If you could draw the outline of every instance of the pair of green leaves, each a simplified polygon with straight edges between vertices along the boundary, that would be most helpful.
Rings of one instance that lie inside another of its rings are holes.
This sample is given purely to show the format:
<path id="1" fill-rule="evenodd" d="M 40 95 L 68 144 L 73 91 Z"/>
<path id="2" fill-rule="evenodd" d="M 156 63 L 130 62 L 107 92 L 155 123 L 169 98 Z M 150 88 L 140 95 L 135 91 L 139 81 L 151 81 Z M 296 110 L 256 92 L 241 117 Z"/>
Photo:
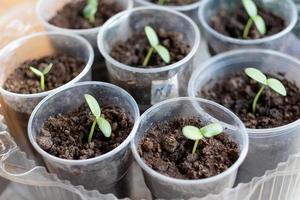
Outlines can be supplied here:
<path id="1" fill-rule="evenodd" d="M 205 138 L 208 138 L 216 136 L 222 133 L 223 132 L 223 128 L 220 124 L 216 123 L 212 123 L 202 128 L 198 128 L 194 126 L 187 126 L 183 127 L 182 131 L 184 136 L 188 139 L 195 141 L 194 146 L 192 152 L 192 154 L 195 154 L 199 141 Z"/>
<path id="2" fill-rule="evenodd" d="M 40 77 L 40 86 L 43 92 L 45 89 L 45 75 L 47 75 L 51 70 L 53 66 L 53 64 L 51 63 L 42 71 L 38 70 L 38 69 L 31 66 L 29 67 L 30 69 L 33 73 L 34 74 L 39 77 Z"/>
<path id="3" fill-rule="evenodd" d="M 97 12 L 98 6 L 98 0 L 86 0 L 86 6 L 85 6 L 83 11 L 84 17 L 92 23 L 95 21 L 95 16 Z"/>
<path id="4" fill-rule="evenodd" d="M 260 34 L 265 35 L 266 33 L 266 25 L 264 19 L 259 15 L 258 14 L 258 10 L 256 5 L 253 0 L 242 0 L 242 3 L 246 11 L 250 18 L 249 19 L 244 29 L 243 35 L 243 39 L 244 37 L 246 39 L 248 36 L 253 23 L 254 23 L 257 29 L 260 33 Z"/>
<path id="5" fill-rule="evenodd" d="M 144 60 L 143 65 L 143 66 L 147 66 L 152 55 L 155 50 L 165 63 L 170 63 L 170 54 L 167 48 L 161 45 L 160 45 L 158 37 L 155 31 L 152 27 L 148 26 L 146 26 L 144 32 L 145 30 L 146 35 L 151 46 Z"/>
<path id="6" fill-rule="evenodd" d="M 283 96 L 286 96 L 287 94 L 286 88 L 284 86 L 279 80 L 272 78 L 267 78 L 266 75 L 259 70 L 255 68 L 246 68 L 245 71 L 246 75 L 248 76 L 262 85 L 259 91 L 255 97 L 253 102 L 252 107 L 253 113 L 255 113 L 257 103 L 259 98 L 266 87 L 270 87 L 273 90 L 279 94 Z"/>
<path id="7" fill-rule="evenodd" d="M 94 132 L 96 124 L 98 124 L 98 126 L 101 131 L 105 137 L 110 137 L 112 132 L 111 126 L 109 122 L 103 117 L 101 117 L 101 109 L 96 99 L 92 96 L 88 94 L 86 94 L 84 95 L 87 103 L 92 113 L 95 118 L 89 134 L 88 141 L 90 143 L 92 139 Z"/>

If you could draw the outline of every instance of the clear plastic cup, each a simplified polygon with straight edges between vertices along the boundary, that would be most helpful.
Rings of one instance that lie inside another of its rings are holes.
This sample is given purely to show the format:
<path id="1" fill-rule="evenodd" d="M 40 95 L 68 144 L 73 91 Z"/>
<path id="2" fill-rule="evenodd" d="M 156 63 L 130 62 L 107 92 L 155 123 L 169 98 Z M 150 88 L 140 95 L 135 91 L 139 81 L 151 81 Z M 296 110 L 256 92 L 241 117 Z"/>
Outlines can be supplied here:
<path id="1" fill-rule="evenodd" d="M 70 33 L 80 35 L 84 37 L 91 43 L 94 48 L 97 48 L 97 35 L 101 27 L 97 27 L 88 29 L 69 29 L 63 28 L 53 25 L 48 22 L 57 12 L 59 10 L 66 4 L 75 0 L 39 0 L 36 9 L 37 15 L 39 19 L 47 30 L 52 31 L 58 31 L 64 33 Z M 123 6 L 124 10 L 125 10 L 133 8 L 133 0 L 114 0 L 117 2 L 121 5 Z"/>
<path id="2" fill-rule="evenodd" d="M 242 122 L 230 111 L 224 107 L 211 101 L 198 98 L 182 97 L 164 101 L 148 109 L 141 117 L 140 125 L 134 138 L 131 144 L 131 146 L 134 158 L 142 169 L 145 181 L 153 196 L 157 198 L 168 199 L 177 199 L 182 198 L 186 199 L 194 197 L 203 197 L 209 194 L 214 194 L 219 193 L 226 188 L 232 187 L 235 181 L 238 168 L 245 158 L 248 150 L 248 136 L 245 128 Z M 140 141 L 146 133 L 147 130 L 155 124 L 165 121 L 170 121 L 182 117 L 193 117 L 191 116 L 198 117 L 207 123 L 212 122 L 218 122 L 226 129 L 226 133 L 228 133 L 239 146 L 240 150 L 240 155 L 237 161 L 232 166 L 222 173 L 216 176 L 210 178 L 195 180 L 184 180 L 168 177 L 157 172 L 148 166 L 139 155 L 138 150 Z"/>
<path id="3" fill-rule="evenodd" d="M 133 0 L 135 1 L 135 5 L 140 6 L 151 6 L 164 7 L 175 10 L 179 12 L 183 13 L 190 17 L 198 24 L 200 23 L 199 21 L 198 14 L 198 10 L 201 5 L 203 1 L 201 0 L 195 2 L 191 4 L 181 6 L 165 5 L 159 5 L 153 2 L 151 2 L 148 0 Z"/>
<path id="4" fill-rule="evenodd" d="M 189 85 L 188 92 L 191 97 L 199 96 L 198 91 L 204 86 L 214 84 L 215 80 L 219 80 L 223 78 L 228 78 L 230 74 L 237 71 L 241 71 L 245 68 L 250 66 L 260 69 L 266 73 L 273 74 L 278 72 L 282 72 L 288 80 L 292 81 L 300 88 L 300 80 L 298 76 L 300 73 L 300 62 L 296 59 L 287 55 L 271 50 L 264 50 L 254 49 L 252 50 L 237 50 L 224 53 L 213 58 L 201 66 L 192 76 Z M 277 128 L 261 129 L 247 129 L 250 138 L 249 151 L 245 161 L 241 167 L 238 176 L 237 183 L 242 182 L 249 182 L 254 177 L 262 176 L 266 170 L 271 170 L 275 168 L 279 162 L 286 161 L 290 155 L 298 151 L 300 144 L 300 119 L 294 122 Z"/>
<path id="5" fill-rule="evenodd" d="M 127 90 L 135 99 L 138 103 L 141 110 L 144 111 L 152 105 L 166 99 L 179 96 L 185 96 L 188 80 L 192 72 L 194 59 L 200 43 L 200 33 L 195 23 L 188 17 L 178 12 L 166 8 L 152 7 L 140 7 L 120 13 L 108 20 L 103 26 L 98 35 L 98 46 L 101 53 L 105 58 L 110 80 L 113 83 Z M 176 63 L 162 67 L 156 68 L 139 68 L 126 65 L 119 62 L 110 56 L 110 51 L 113 45 L 118 41 L 125 40 L 131 36 L 134 31 L 143 31 L 146 25 L 151 25 L 155 27 L 164 27 L 166 30 L 179 32 L 183 34 L 183 41 L 190 45 L 191 49 L 188 55 L 180 61 Z"/>
<path id="6" fill-rule="evenodd" d="M 9 44 L 0 51 L 0 98 L 0 102 L 6 122 L 11 133 L 19 147 L 28 154 L 30 158 L 35 159 L 36 153 L 32 148 L 27 137 L 27 125 L 29 117 L 34 108 L 43 98 L 59 89 L 80 81 L 91 80 L 91 71 L 90 69 L 94 59 L 94 53 L 90 44 L 83 38 L 79 36 L 62 33 L 53 32 L 51 33 L 39 33 L 30 35 L 16 40 Z M 34 94 L 20 94 L 11 92 L 4 89 L 3 85 L 9 74 L 15 70 L 22 63 L 27 60 L 40 58 L 54 54 L 55 53 L 61 53 L 69 55 L 73 57 L 78 57 L 84 60 L 86 64 L 84 68 L 80 74 L 68 83 L 60 87 L 53 90 Z"/>
<path id="7" fill-rule="evenodd" d="M 287 45 L 285 42 L 289 33 L 290 33 L 295 26 L 298 18 L 297 8 L 292 0 L 279 1 L 273 0 L 259 0 L 255 1 L 258 5 L 282 17 L 286 22 L 286 28 L 280 32 L 271 36 L 268 36 L 264 38 L 251 40 L 247 40 L 232 38 L 222 34 L 213 29 L 210 25 L 212 17 L 216 15 L 220 8 L 225 8 L 226 10 L 234 8 L 239 5 L 240 0 L 202 0 L 203 2 L 199 10 L 199 16 L 200 22 L 204 30 L 204 33 L 207 40 L 210 52 L 212 55 L 227 51 L 229 50 L 245 48 L 257 48 L 279 50 Z"/>
<path id="8" fill-rule="evenodd" d="M 30 118 L 28 128 L 28 134 L 30 141 L 34 148 L 43 158 L 49 171 L 58 175 L 59 178 L 69 180 L 74 185 L 83 185 L 86 189 L 91 190 L 96 189 L 103 193 L 115 192 L 114 187 L 120 179 L 122 179 L 126 174 L 132 162 L 132 158 L 129 144 L 135 133 L 138 127 L 139 121 L 139 110 L 135 101 L 127 92 L 120 88 L 109 83 L 97 82 L 81 82 L 52 94 L 47 97 L 40 102 L 33 112 Z M 107 153 L 94 158 L 83 160 L 72 160 L 62 159 L 51 155 L 46 152 L 37 144 L 36 139 L 45 121 L 51 116 L 53 116 L 59 113 L 67 113 L 72 111 L 85 102 L 84 94 L 89 93 L 97 99 L 101 99 L 103 103 L 117 106 L 122 108 L 131 117 L 134 122 L 134 125 L 128 137 L 118 147 Z"/>

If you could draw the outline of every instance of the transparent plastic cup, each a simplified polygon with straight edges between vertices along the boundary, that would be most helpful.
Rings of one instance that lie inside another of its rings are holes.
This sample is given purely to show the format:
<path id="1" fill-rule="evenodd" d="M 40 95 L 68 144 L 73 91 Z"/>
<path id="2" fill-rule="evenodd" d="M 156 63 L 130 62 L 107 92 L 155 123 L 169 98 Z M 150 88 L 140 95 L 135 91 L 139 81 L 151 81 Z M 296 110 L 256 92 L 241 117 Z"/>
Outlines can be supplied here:
<path id="1" fill-rule="evenodd" d="M 230 111 L 224 107 L 211 101 L 198 98 L 181 97 L 164 101 L 148 109 L 141 117 L 140 125 L 136 134 L 131 144 L 133 155 L 135 159 L 143 171 L 145 181 L 153 196 L 157 198 L 168 199 L 178 199 L 182 198 L 186 199 L 194 197 L 203 197 L 209 194 L 218 194 L 226 188 L 232 187 L 235 181 L 238 168 L 245 158 L 248 150 L 248 136 L 245 128 L 242 122 Z M 206 123 L 213 122 L 218 122 L 226 129 L 226 133 L 229 134 L 238 145 L 240 150 L 240 155 L 237 161 L 232 166 L 222 173 L 216 176 L 210 178 L 195 180 L 184 180 L 168 177 L 157 172 L 148 166 L 139 155 L 138 150 L 141 139 L 145 136 L 147 130 L 155 124 L 165 121 L 170 121 L 182 117 L 198 117 Z"/>
<path id="2" fill-rule="evenodd" d="M 98 46 L 101 53 L 105 58 L 110 80 L 113 83 L 127 90 L 135 99 L 138 103 L 141 110 L 144 111 L 152 105 L 166 99 L 179 96 L 186 96 L 186 90 L 189 78 L 193 69 L 193 62 L 200 43 L 200 33 L 195 23 L 188 17 L 178 12 L 166 8 L 150 7 L 141 7 L 122 12 L 113 17 L 104 24 L 98 35 Z M 180 61 L 176 63 L 162 67 L 156 68 L 139 68 L 126 65 L 119 62 L 110 56 L 110 51 L 115 43 L 121 40 L 125 40 L 132 36 L 132 32 L 137 32 L 144 31 L 144 26 L 150 25 L 155 28 L 158 27 L 164 27 L 165 30 L 179 32 L 183 34 L 183 41 L 190 45 L 191 49 L 188 55 Z"/>
<path id="3" fill-rule="evenodd" d="M 14 41 L 2 49 L 1 48 L 0 55 L 0 102 L 6 122 L 11 133 L 19 147 L 29 155 L 31 159 L 35 159 L 36 153 L 32 148 L 27 137 L 27 127 L 29 116 L 35 107 L 43 98 L 59 89 L 80 81 L 91 80 L 91 71 L 90 69 L 94 59 L 94 53 L 90 44 L 83 38 L 79 36 L 53 32 L 51 33 L 39 33 L 30 35 Z M 4 89 L 3 85 L 9 75 L 22 63 L 27 60 L 36 59 L 46 56 L 52 55 L 57 53 L 61 53 L 76 57 L 83 59 L 86 63 L 85 67 L 79 75 L 69 82 L 62 86 L 53 90 L 34 94 L 20 94 L 11 92 Z"/>
<path id="4" fill-rule="evenodd" d="M 247 67 L 255 67 L 269 74 L 283 73 L 287 79 L 295 83 L 300 88 L 300 80 L 298 76 L 300 73 L 300 62 L 296 59 L 287 55 L 271 50 L 264 50 L 254 49 L 252 50 L 237 50 L 221 54 L 213 58 L 201 66 L 192 76 L 189 85 L 188 92 L 191 97 L 199 96 L 198 91 L 204 86 L 210 86 L 217 80 L 228 78 L 233 72 L 242 71 Z M 300 119 L 294 122 L 277 128 L 261 129 L 247 129 L 250 138 L 249 151 L 245 161 L 241 167 L 238 176 L 237 183 L 242 182 L 249 182 L 254 177 L 262 176 L 266 170 L 271 170 L 275 168 L 279 162 L 286 161 L 290 155 L 298 151 L 300 144 Z"/>
<path id="5" fill-rule="evenodd" d="M 57 12 L 59 10 L 65 5 L 70 2 L 75 0 L 40 0 L 39 0 L 36 9 L 37 15 L 39 19 L 47 30 L 50 31 L 58 31 L 64 33 L 70 33 L 80 35 L 84 37 L 91 43 L 94 48 L 97 48 L 97 35 L 102 26 L 88 29 L 69 29 L 63 28 L 53 25 L 48 22 Z M 123 6 L 124 10 L 125 10 L 133 8 L 133 0 L 114 0 L 117 2 L 121 5 Z"/>
<path id="6" fill-rule="evenodd" d="M 285 20 L 286 24 L 286 28 L 280 32 L 271 36 L 268 36 L 264 38 L 251 40 L 247 40 L 232 38 L 228 36 L 222 34 L 213 29 L 210 24 L 212 17 L 216 15 L 220 8 L 223 8 L 227 10 L 231 10 L 239 5 L 240 0 L 202 0 L 203 2 L 199 10 L 199 16 L 200 22 L 204 30 L 204 33 L 207 40 L 210 52 L 212 55 L 231 50 L 235 49 L 248 48 L 257 48 L 279 50 L 283 48 L 287 45 L 289 45 L 285 43 L 288 35 L 296 25 L 298 17 L 297 10 L 296 6 L 292 0 L 279 1 L 275 0 L 256 0 L 256 4 L 280 16 Z"/>
<path id="7" fill-rule="evenodd" d="M 139 110 L 135 101 L 127 92 L 120 88 L 109 83 L 97 82 L 84 82 L 75 84 L 56 93 L 50 95 L 40 102 L 33 112 L 30 118 L 28 128 L 28 134 L 30 141 L 34 148 L 43 158 L 49 171 L 58 175 L 59 178 L 69 180 L 74 185 L 83 185 L 86 189 L 91 190 L 96 189 L 103 193 L 117 192 L 114 187 L 126 174 L 132 162 L 132 158 L 129 144 L 135 133 L 138 127 L 139 121 Z M 59 113 L 67 113 L 73 111 L 85 102 L 84 94 L 92 94 L 97 100 L 101 99 L 102 103 L 120 107 L 132 118 L 134 125 L 128 137 L 118 147 L 107 153 L 94 158 L 83 160 L 69 160 L 56 157 L 49 154 L 40 148 L 36 141 L 39 132 L 48 118 Z"/>
<path id="8" fill-rule="evenodd" d="M 202 0 L 197 1 L 191 4 L 183 5 L 184 6 L 163 5 L 159 5 L 153 2 L 151 2 L 148 0 L 133 0 L 135 1 L 135 5 L 140 6 L 151 6 L 164 7 L 175 10 L 177 11 L 185 14 L 193 19 L 195 23 L 199 24 L 200 23 L 199 21 L 198 14 L 198 10 L 202 3 Z"/>

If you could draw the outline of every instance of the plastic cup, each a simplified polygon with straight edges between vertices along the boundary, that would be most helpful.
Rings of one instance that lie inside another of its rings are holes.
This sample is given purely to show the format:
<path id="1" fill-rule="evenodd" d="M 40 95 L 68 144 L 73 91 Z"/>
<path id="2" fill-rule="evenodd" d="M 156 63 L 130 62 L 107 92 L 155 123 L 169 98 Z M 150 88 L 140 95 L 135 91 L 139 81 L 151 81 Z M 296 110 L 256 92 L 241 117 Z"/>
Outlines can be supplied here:
<path id="1" fill-rule="evenodd" d="M 233 38 L 222 34 L 216 31 L 210 26 L 210 22 L 213 16 L 215 16 L 221 7 L 227 10 L 231 10 L 239 5 L 240 5 L 240 0 L 203 0 L 202 5 L 199 10 L 199 16 L 200 22 L 204 30 L 204 33 L 207 40 L 210 51 L 212 55 L 231 50 L 235 49 L 248 48 L 257 48 L 279 50 L 283 48 L 287 45 L 286 40 L 288 35 L 292 30 L 295 26 L 298 18 L 297 8 L 292 0 L 280 1 L 276 1 L 256 0 L 256 4 L 282 17 L 286 22 L 286 28 L 280 32 L 271 36 L 259 39 L 247 40 Z"/>
<path id="2" fill-rule="evenodd" d="M 183 5 L 184 6 L 163 5 L 159 5 L 153 2 L 151 2 L 148 0 L 135 0 L 135 5 L 140 6 L 151 6 L 164 7 L 175 10 L 184 14 L 185 14 L 190 17 L 198 24 L 200 23 L 199 21 L 198 14 L 198 10 L 202 3 L 202 0 L 200 0 L 191 4 Z"/>
<path id="3" fill-rule="evenodd" d="M 35 159 L 36 153 L 32 148 L 27 137 L 27 125 L 29 117 L 34 108 L 43 98 L 59 89 L 80 81 L 91 80 L 91 73 L 90 69 L 94 58 L 94 53 L 90 44 L 83 38 L 79 36 L 53 32 L 51 33 L 39 33 L 30 35 L 14 41 L 3 48 L 0 52 L 0 95 L 1 93 L 0 101 L 5 119 L 9 129 L 16 142 L 23 152 L 24 150 L 31 159 Z M 86 62 L 86 65 L 80 74 L 68 83 L 60 87 L 53 90 L 34 94 L 20 94 L 11 92 L 4 89 L 3 85 L 8 75 L 22 63 L 27 60 L 39 58 L 53 54 L 55 53 L 61 53 L 69 55 L 73 57 L 78 57 L 82 59 Z"/>
<path id="4" fill-rule="evenodd" d="M 157 198 L 168 199 L 186 199 L 194 197 L 202 197 L 208 194 L 214 194 L 219 193 L 225 189 L 225 188 L 232 187 L 235 181 L 238 168 L 245 158 L 248 150 L 248 136 L 245 128 L 242 122 L 230 111 L 224 107 L 211 101 L 198 98 L 181 97 L 164 101 L 148 109 L 141 117 L 141 121 L 137 133 L 132 141 L 131 146 L 134 158 L 142 169 L 145 181 L 153 196 Z M 193 116 L 198 117 L 206 122 L 220 122 L 224 128 L 227 128 L 226 131 L 240 147 L 240 155 L 237 161 L 229 169 L 218 175 L 210 178 L 195 180 L 184 180 L 168 177 L 157 172 L 148 166 L 139 155 L 138 150 L 140 141 L 146 133 L 147 130 L 155 124 L 165 121 L 170 121 L 182 117 L 191 117 Z"/>
<path id="5" fill-rule="evenodd" d="M 284 54 L 270 50 L 264 50 L 254 49 L 252 50 L 239 50 L 223 53 L 213 58 L 204 64 L 195 72 L 191 78 L 188 89 L 189 95 L 193 97 L 198 96 L 198 91 L 204 86 L 214 84 L 215 80 L 227 78 L 234 72 L 241 71 L 245 68 L 250 66 L 255 67 L 269 74 L 274 74 L 280 72 L 284 74 L 287 79 L 295 83 L 300 88 L 300 82 L 298 75 L 300 72 L 300 62 L 294 58 Z M 264 175 L 265 171 L 274 169 L 279 162 L 287 161 L 289 155 L 296 153 L 300 145 L 300 137 L 299 133 L 300 129 L 300 119 L 294 122 L 280 127 L 265 129 L 247 129 L 250 138 L 249 151 L 245 161 L 241 167 L 238 176 L 237 183 L 242 182 L 249 182 L 254 177 L 258 177 Z"/>
<path id="6" fill-rule="evenodd" d="M 71 29 L 63 28 L 53 25 L 48 22 L 57 12 L 59 10 L 65 5 L 70 2 L 75 0 L 40 0 L 39 0 L 36 9 L 37 15 L 39 19 L 47 30 L 50 31 L 58 31 L 64 33 L 70 33 L 80 35 L 87 39 L 92 45 L 95 49 L 97 46 L 97 35 L 102 26 L 88 29 Z M 125 10 L 133 8 L 133 1 L 131 0 L 114 0 L 117 2 L 121 5 L 124 9 Z"/>
<path id="7" fill-rule="evenodd" d="M 135 133 L 138 127 L 139 121 L 139 109 L 134 99 L 125 91 L 118 87 L 108 83 L 98 82 L 84 82 L 82 83 L 78 83 L 68 88 L 66 88 L 43 99 L 35 109 L 30 118 L 28 128 L 28 134 L 30 141 L 34 148 L 43 158 L 49 171 L 57 174 L 59 178 L 69 180 L 74 185 L 82 185 L 89 190 L 97 189 L 102 193 L 108 193 L 112 191 L 119 180 L 125 176 L 132 162 L 132 158 L 129 144 Z M 36 139 L 45 121 L 51 116 L 53 116 L 59 113 L 67 113 L 72 111 L 85 102 L 84 94 L 89 93 L 97 99 L 101 99 L 104 104 L 114 105 L 122 108 L 131 117 L 134 122 L 133 128 L 128 137 L 118 147 L 107 153 L 94 158 L 83 160 L 69 160 L 56 157 L 49 154 L 40 148 L 36 141 Z"/>
<path id="8" fill-rule="evenodd" d="M 138 103 L 141 110 L 144 111 L 152 105 L 166 99 L 179 96 L 185 96 L 188 80 L 192 72 L 194 59 L 200 43 L 200 33 L 195 23 L 188 17 L 178 12 L 166 8 L 152 7 L 140 7 L 120 13 L 108 20 L 103 26 L 98 35 L 98 46 L 101 53 L 105 58 L 110 80 L 113 83 L 127 90 L 135 99 Z M 155 27 L 164 27 L 166 30 L 179 32 L 183 34 L 183 41 L 190 45 L 191 49 L 188 55 L 183 59 L 176 63 L 162 67 L 156 68 L 139 68 L 126 65 L 119 62 L 110 56 L 110 51 L 115 43 L 121 40 L 125 40 L 131 36 L 133 32 L 137 32 L 144 31 L 144 27 L 148 25 Z"/>

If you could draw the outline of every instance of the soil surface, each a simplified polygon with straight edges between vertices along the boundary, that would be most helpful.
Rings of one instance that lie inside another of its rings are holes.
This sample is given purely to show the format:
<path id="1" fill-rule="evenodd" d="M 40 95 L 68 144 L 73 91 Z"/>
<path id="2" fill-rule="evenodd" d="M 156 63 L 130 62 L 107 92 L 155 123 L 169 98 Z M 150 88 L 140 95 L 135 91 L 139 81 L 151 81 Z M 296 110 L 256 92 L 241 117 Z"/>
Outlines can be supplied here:
<path id="1" fill-rule="evenodd" d="M 297 120 L 300 118 L 300 90 L 295 84 L 285 79 L 283 74 L 274 76 L 268 74 L 268 77 L 274 77 L 282 81 L 287 91 L 287 96 L 285 97 L 278 94 L 270 88 L 266 88 L 258 101 L 255 114 L 252 111 L 252 103 L 256 94 L 260 88 L 260 84 L 250 78 L 243 73 L 237 73 L 230 76 L 231 78 L 222 79 L 217 81 L 214 85 L 205 87 L 202 91 L 199 91 L 199 95 L 203 97 L 217 102 L 225 106 L 238 115 L 240 119 L 244 122 L 247 128 L 261 129 L 264 128 L 273 128 L 288 124 Z"/>
<path id="2" fill-rule="evenodd" d="M 18 67 L 9 75 L 4 84 L 4 89 L 14 93 L 29 94 L 38 93 L 43 92 L 40 87 L 40 77 L 36 76 L 30 69 L 30 66 L 34 67 L 42 71 L 44 69 L 52 62 L 53 66 L 51 70 L 45 77 L 45 91 L 51 90 L 61 86 L 74 79 L 77 75 L 81 73 L 84 68 L 86 64 L 84 60 L 65 55 L 51 55 L 43 58 L 31 60 L 26 61 Z"/>
<path id="3" fill-rule="evenodd" d="M 99 129 L 97 125 L 96 127 L 91 144 L 87 142 L 89 133 L 94 119 L 92 114 L 87 106 L 84 104 L 73 112 L 65 114 L 59 114 L 48 119 L 43 126 L 37 139 L 37 142 L 42 149 L 54 156 L 65 159 L 76 160 L 81 160 L 96 157 L 106 153 L 118 147 L 127 137 L 131 131 L 133 126 L 133 121 L 120 107 L 102 105 L 101 111 L 107 121 L 108 120 L 112 127 L 112 135 L 110 138 L 106 138 Z"/>
<path id="4" fill-rule="evenodd" d="M 102 25 L 111 17 L 117 13 L 123 10 L 123 9 L 122 5 L 121 5 L 115 1 L 109 0 L 100 0 L 98 5 L 98 9 L 96 14 L 95 17 L 95 21 L 91 22 L 85 18 L 83 12 L 84 8 L 86 5 L 86 0 L 77 0 L 67 4 L 60 10 L 57 13 L 53 18 L 49 20 L 49 23 L 59 27 L 70 29 L 87 29 L 101 26 Z"/>
<path id="5" fill-rule="evenodd" d="M 124 64 L 135 67 L 142 67 L 143 62 L 147 54 L 149 49 L 151 48 L 147 38 L 143 30 L 143 32 L 134 33 L 127 41 L 118 41 L 112 48 L 110 54 L 113 58 Z M 162 28 L 156 30 L 159 38 L 160 44 L 164 46 L 168 49 L 170 53 L 171 61 L 169 64 L 175 63 L 183 59 L 190 51 L 190 46 L 183 42 L 183 34 L 178 32 L 169 32 Z M 148 65 L 147 68 L 161 67 L 166 65 L 157 53 L 153 53 Z"/>
<path id="6" fill-rule="evenodd" d="M 244 8 L 240 7 L 232 12 L 229 12 L 223 9 L 219 10 L 216 16 L 211 19 L 211 25 L 213 29 L 222 34 L 234 38 L 243 39 L 243 32 L 247 22 L 249 18 Z M 261 8 L 258 8 L 258 12 L 260 16 L 264 19 L 266 26 L 267 31 L 265 35 L 261 35 L 257 29 L 253 24 L 248 36 L 248 39 L 257 39 L 273 35 L 281 31 L 286 27 L 285 22 L 283 18 L 265 10 Z"/>
<path id="7" fill-rule="evenodd" d="M 165 4 L 163 5 L 173 5 L 178 6 L 190 4 L 194 3 L 200 0 L 165 0 Z M 149 0 L 152 2 L 158 3 L 158 0 Z"/>
<path id="8" fill-rule="evenodd" d="M 172 121 L 166 121 L 151 127 L 141 141 L 139 148 L 139 153 L 149 167 L 162 174 L 172 177 L 182 179 L 200 179 L 214 176 L 223 172 L 235 163 L 239 156 L 239 149 L 237 144 L 225 133 L 223 133 L 213 138 L 207 138 L 199 143 L 196 154 L 191 154 L 194 142 L 185 138 L 182 132 L 182 128 L 187 125 L 193 125 L 201 128 L 204 124 L 197 118 L 189 117 L 191 118 L 179 118 Z"/>

